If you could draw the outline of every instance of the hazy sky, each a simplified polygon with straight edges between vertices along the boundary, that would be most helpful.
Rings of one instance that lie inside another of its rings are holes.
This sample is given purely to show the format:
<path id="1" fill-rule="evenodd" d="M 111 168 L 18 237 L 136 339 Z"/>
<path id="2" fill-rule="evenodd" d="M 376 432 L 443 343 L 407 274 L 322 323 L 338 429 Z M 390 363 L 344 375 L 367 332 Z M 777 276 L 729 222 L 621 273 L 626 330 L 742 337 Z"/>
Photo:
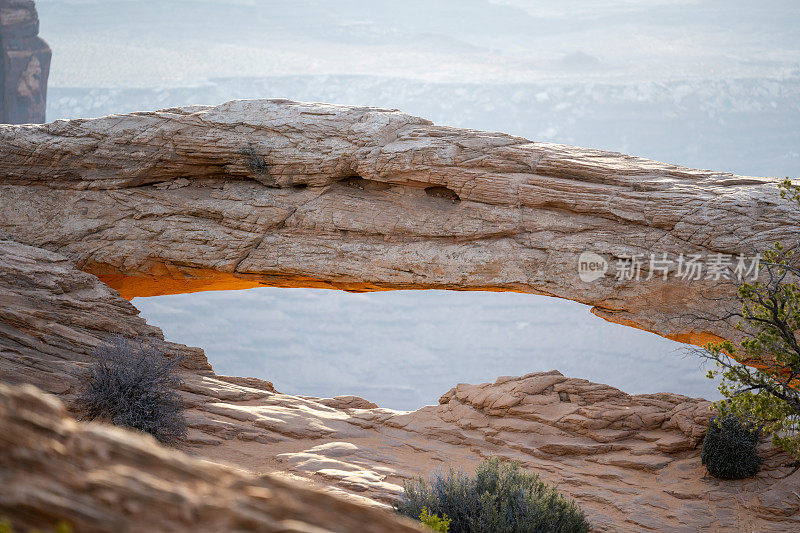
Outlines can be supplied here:
<path id="1" fill-rule="evenodd" d="M 226 0 L 215 1 L 38 0 L 42 34 L 54 47 L 52 83 L 58 86 L 143 86 L 197 83 L 213 77 L 313 74 L 355 74 L 402 77 L 428 81 L 499 83 L 573 78 L 586 81 L 780 75 L 796 70 L 800 60 L 797 29 L 800 24 L 800 3 L 793 1 L 572 1 L 568 2 L 499 0 L 310 1 Z"/>

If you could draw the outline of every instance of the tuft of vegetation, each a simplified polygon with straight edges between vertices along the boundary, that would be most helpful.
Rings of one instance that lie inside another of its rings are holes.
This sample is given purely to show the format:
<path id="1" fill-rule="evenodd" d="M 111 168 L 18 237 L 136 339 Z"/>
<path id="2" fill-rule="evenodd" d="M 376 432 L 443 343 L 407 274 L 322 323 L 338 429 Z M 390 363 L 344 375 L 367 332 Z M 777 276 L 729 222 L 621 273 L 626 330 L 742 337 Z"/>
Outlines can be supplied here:
<path id="1" fill-rule="evenodd" d="M 716 369 L 708 372 L 708 378 L 722 377 L 719 389 L 725 400 L 715 403 L 713 408 L 721 418 L 732 417 L 750 421 L 772 437 L 773 443 L 800 460 L 800 270 L 794 257 L 797 246 L 791 250 L 780 243 L 775 243 L 773 248 L 764 252 L 760 279 L 749 283 L 739 279 L 731 279 L 737 290 L 736 300 L 740 307 L 723 318 L 739 318 L 737 326 L 746 339 L 738 347 L 729 341 L 707 344 L 699 355 L 716 362 Z M 780 184 L 781 196 L 800 207 L 800 188 L 787 179 Z"/>
<path id="2" fill-rule="evenodd" d="M 420 520 L 423 515 L 447 518 L 450 533 L 579 533 L 589 531 L 590 526 L 582 510 L 571 500 L 560 494 L 554 487 L 542 482 L 536 474 L 523 471 L 518 462 L 504 461 L 493 456 L 477 467 L 474 478 L 450 469 L 447 474 L 436 474 L 428 481 L 422 478 L 412 483 L 406 483 L 402 499 L 394 506 L 397 513 Z"/>
<path id="3" fill-rule="evenodd" d="M 441 518 L 434 513 L 430 514 L 427 507 L 423 507 L 422 511 L 419 516 L 419 521 L 434 531 L 441 533 L 448 533 L 451 521 L 445 514 Z"/>
<path id="4" fill-rule="evenodd" d="M 86 386 L 77 399 L 78 406 L 84 413 L 82 419 L 99 420 L 149 433 L 162 443 L 174 444 L 184 439 L 187 431 L 184 413 L 184 403 L 175 389 L 182 383 L 176 372 L 181 358 L 167 358 L 157 349 L 151 345 L 116 335 L 108 345 L 101 347 L 93 353 L 94 359 L 85 377 Z"/>
<path id="5" fill-rule="evenodd" d="M 269 166 L 264 157 L 258 154 L 253 143 L 249 143 L 247 147 L 242 149 L 239 151 L 240 155 L 244 156 L 245 164 L 257 175 L 263 175 L 268 173 Z"/>
<path id="6" fill-rule="evenodd" d="M 758 455 L 756 449 L 760 436 L 760 430 L 751 424 L 731 416 L 712 418 L 702 448 L 701 459 L 710 474 L 715 477 L 728 480 L 752 477 L 757 474 L 763 461 Z"/>

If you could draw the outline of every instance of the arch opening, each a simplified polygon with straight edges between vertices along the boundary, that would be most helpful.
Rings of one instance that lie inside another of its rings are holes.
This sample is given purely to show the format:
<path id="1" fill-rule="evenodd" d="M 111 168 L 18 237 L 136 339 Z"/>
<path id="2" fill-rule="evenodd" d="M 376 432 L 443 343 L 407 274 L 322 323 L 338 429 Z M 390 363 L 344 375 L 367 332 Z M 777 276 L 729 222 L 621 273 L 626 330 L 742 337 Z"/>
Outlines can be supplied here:
<path id="1" fill-rule="evenodd" d="M 219 374 L 242 375 L 269 380 L 282 393 L 320 397 L 355 395 L 384 407 L 409 411 L 433 403 L 456 383 L 493 382 L 497 377 L 558 369 L 565 375 L 614 386 L 628 393 L 672 392 L 715 399 L 714 383 L 704 377 L 699 360 L 679 356 L 680 344 L 650 333 L 600 320 L 576 302 L 516 293 L 436 291 L 392 291 L 357 294 L 306 289 L 259 288 L 241 291 L 219 291 L 133 299 L 147 321 L 162 328 L 170 340 L 202 346 L 210 363 Z"/>

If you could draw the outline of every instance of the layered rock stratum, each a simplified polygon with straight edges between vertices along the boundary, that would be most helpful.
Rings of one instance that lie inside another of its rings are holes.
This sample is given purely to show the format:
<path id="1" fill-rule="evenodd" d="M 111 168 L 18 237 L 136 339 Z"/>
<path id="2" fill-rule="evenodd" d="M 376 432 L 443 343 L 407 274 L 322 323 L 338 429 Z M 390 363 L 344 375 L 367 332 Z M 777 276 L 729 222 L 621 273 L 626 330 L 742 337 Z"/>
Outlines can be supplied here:
<path id="1" fill-rule="evenodd" d="M 99 506 L 106 505 L 144 527 L 162 522 L 177 530 L 245 530 L 263 522 L 282 530 L 370 531 L 353 525 L 349 514 L 384 531 L 406 528 L 386 511 L 406 480 L 452 465 L 468 470 L 490 454 L 518 460 L 579 502 L 598 531 L 786 531 L 800 528 L 798 474 L 782 466 L 788 459 L 764 443 L 765 469 L 754 479 L 724 482 L 706 476 L 697 449 L 710 416 L 707 401 L 668 393 L 632 396 L 613 388 L 547 371 L 452 388 L 436 404 L 411 412 L 388 410 L 357 397 L 316 398 L 281 394 L 264 380 L 216 375 L 201 350 L 166 341 L 158 328 L 145 323 L 127 297 L 263 285 L 328 287 L 359 291 L 404 288 L 523 291 L 565 297 L 591 304 L 598 315 L 687 341 L 728 333 L 727 324 L 708 324 L 686 316 L 688 311 L 712 313 L 713 280 L 682 281 L 675 276 L 620 280 L 608 276 L 587 284 L 577 277 L 577 255 L 589 248 L 609 260 L 662 247 L 671 253 L 746 253 L 795 236 L 794 212 L 778 198 L 774 179 L 742 177 L 672 166 L 611 153 L 538 143 L 504 135 L 440 127 L 396 111 L 276 101 L 255 101 L 0 129 L 0 379 L 13 386 L 0 389 L 0 417 L 8 430 L 0 437 L 2 482 L 15 490 L 0 493 L 0 514 L 37 528 L 72 506 L 83 511 L 65 515 L 88 531 L 104 529 Z M 70 421 L 58 403 L 22 385 L 32 385 L 56 395 L 70 408 L 94 349 L 117 332 L 145 339 L 170 356 L 184 356 L 182 390 L 191 431 L 182 451 L 167 451 L 131 433 Z M 184 453 L 234 465 L 245 472 L 202 463 Z M 285 482 L 275 474 L 314 481 L 315 487 Z M 176 504 L 172 511 L 156 501 L 154 494 Z M 203 521 L 213 509 L 221 514 L 211 522 Z"/>

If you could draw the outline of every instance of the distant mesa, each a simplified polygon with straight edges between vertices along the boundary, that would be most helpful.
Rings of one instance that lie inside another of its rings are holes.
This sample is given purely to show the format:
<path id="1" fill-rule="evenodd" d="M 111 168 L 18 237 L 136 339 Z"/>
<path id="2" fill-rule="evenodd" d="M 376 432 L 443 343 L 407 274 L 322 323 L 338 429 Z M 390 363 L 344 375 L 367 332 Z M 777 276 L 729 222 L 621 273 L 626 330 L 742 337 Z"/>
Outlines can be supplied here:
<path id="1" fill-rule="evenodd" d="M 0 0 L 0 123 L 14 124 L 41 123 L 45 122 L 47 82 L 51 58 L 51 51 L 47 43 L 38 37 L 39 22 L 35 4 L 32 0 Z"/>

